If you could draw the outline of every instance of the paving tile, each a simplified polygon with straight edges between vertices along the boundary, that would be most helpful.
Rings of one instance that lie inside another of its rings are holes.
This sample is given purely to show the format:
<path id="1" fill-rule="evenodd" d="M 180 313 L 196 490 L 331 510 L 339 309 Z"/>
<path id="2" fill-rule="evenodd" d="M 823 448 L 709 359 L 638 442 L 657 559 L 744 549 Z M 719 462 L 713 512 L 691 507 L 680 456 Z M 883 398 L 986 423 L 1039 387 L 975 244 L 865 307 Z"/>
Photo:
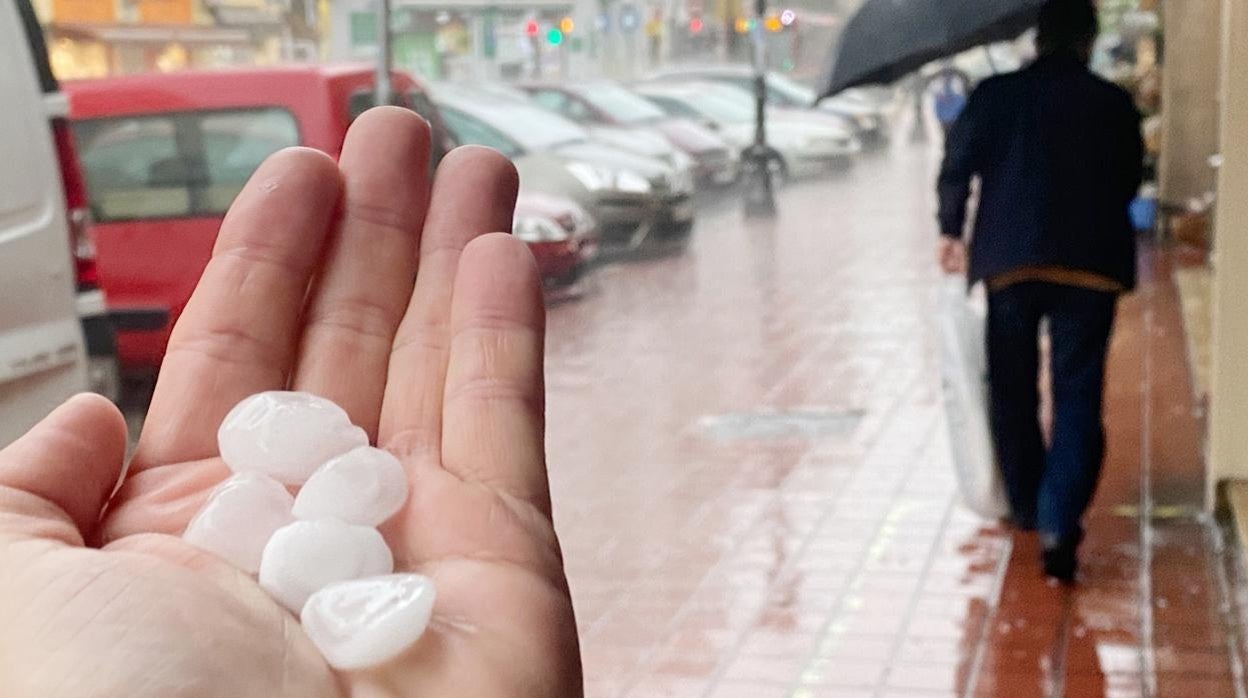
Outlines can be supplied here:
<path id="1" fill-rule="evenodd" d="M 1020 673 L 981 673 L 972 694 L 976 698 L 1002 698 L 1006 696 L 1013 698 L 1042 698 L 1048 695 L 1051 678 L 1042 672 Z"/>
<path id="2" fill-rule="evenodd" d="M 837 688 L 869 689 L 880 685 L 889 665 L 884 661 L 827 659 L 817 659 L 809 662 L 799 678 L 802 686 L 826 689 Z"/>
<path id="3" fill-rule="evenodd" d="M 1198 696 L 1202 698 L 1231 698 L 1237 696 L 1234 677 L 1228 675 L 1221 677 L 1195 677 L 1183 674 L 1166 674 L 1162 673 L 1157 675 L 1156 688 L 1157 696 Z"/>
<path id="4" fill-rule="evenodd" d="M 806 660 L 799 654 L 777 656 L 739 655 L 728 664 L 724 676 L 725 680 L 761 681 L 785 684 L 795 683 L 807 664 Z"/>
<path id="5" fill-rule="evenodd" d="M 1065 695 L 1075 698 L 1145 698 L 1148 694 L 1140 676 L 1135 674 L 1118 675 L 1111 674 L 1107 675 L 1067 675 L 1062 682 Z M 1157 696 L 1165 696 L 1169 694 L 1158 693 Z"/>
<path id="6" fill-rule="evenodd" d="M 752 681 L 722 681 L 709 694 L 710 698 L 781 698 L 790 695 L 791 691 L 787 685 L 772 683 Z"/>
<path id="7" fill-rule="evenodd" d="M 965 692 L 969 677 L 969 666 L 957 664 L 918 664 L 896 663 L 890 667 L 884 684 L 890 689 L 938 691 L 957 694 Z"/>
<path id="8" fill-rule="evenodd" d="M 641 680 L 631 686 L 625 695 L 631 698 L 700 698 L 707 689 L 709 682 L 705 680 L 664 677 L 649 677 Z"/>

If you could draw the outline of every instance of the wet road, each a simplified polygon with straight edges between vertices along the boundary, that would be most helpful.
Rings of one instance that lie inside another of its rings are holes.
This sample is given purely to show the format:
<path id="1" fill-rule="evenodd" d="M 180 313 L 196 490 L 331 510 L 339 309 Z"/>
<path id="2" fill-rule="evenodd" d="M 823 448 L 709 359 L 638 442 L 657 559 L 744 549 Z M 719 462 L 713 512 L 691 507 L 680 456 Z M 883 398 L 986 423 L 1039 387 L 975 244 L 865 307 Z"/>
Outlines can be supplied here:
<path id="1" fill-rule="evenodd" d="M 689 247 L 683 253 L 599 268 L 586 297 L 550 308 L 548 348 L 548 444 L 556 513 L 581 629 L 587 691 L 590 696 L 1016 696 L 1243 695 L 1241 643 L 1231 601 L 1240 581 L 1227 573 L 1216 531 L 1199 513 L 1204 494 L 1199 447 L 1199 416 L 1191 403 L 1178 311 L 1164 254 L 1149 255 L 1142 290 L 1124 303 L 1111 361 L 1109 464 L 1091 517 L 1082 588 L 1071 593 L 1040 580 L 1035 541 L 985 524 L 957 506 L 939 397 L 934 321 L 937 274 L 932 265 L 934 152 L 902 145 L 896 152 L 863 158 L 852 173 L 784 188 L 776 222 L 744 224 L 732 196 L 706 202 Z"/>

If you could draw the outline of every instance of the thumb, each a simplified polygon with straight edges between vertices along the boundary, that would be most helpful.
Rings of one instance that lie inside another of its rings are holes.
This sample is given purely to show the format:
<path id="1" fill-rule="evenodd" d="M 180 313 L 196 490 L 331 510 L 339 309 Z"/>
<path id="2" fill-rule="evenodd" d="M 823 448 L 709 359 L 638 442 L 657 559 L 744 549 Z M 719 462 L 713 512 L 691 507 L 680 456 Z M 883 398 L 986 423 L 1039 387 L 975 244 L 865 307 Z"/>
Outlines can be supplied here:
<path id="1" fill-rule="evenodd" d="M 69 399 L 22 437 L 0 452 L 0 534 L 55 537 L 79 545 L 92 538 L 103 507 L 121 474 L 127 442 L 126 424 L 118 409 L 107 399 L 97 395 L 83 394 Z"/>

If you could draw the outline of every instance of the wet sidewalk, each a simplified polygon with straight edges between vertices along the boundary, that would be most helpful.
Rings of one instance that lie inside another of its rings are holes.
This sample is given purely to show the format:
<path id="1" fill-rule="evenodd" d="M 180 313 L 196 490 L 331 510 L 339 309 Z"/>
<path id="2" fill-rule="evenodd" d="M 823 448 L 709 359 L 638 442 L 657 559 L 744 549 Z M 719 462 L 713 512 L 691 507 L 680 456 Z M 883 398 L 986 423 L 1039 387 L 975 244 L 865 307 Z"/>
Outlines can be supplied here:
<path id="1" fill-rule="evenodd" d="M 1122 303 L 1110 361 L 1107 471 L 1088 521 L 1081 585 L 1073 591 L 1049 585 L 1039 574 L 1036 541 L 984 523 L 957 505 L 941 407 L 935 343 L 936 273 L 932 263 L 934 154 L 903 150 L 866 159 L 846 176 L 787 187 L 776 223 L 743 225 L 734 200 L 705 208 L 690 248 L 680 255 L 603 268 L 589 297 L 552 308 L 550 316 L 548 438 L 556 510 L 581 631 L 588 696 L 1243 696 L 1241 649 L 1232 601 L 1239 584 L 1225 562 L 1218 533 L 1201 514 L 1205 494 L 1197 413 L 1188 376 L 1180 313 L 1165 254 L 1148 255 L 1140 290 Z"/>

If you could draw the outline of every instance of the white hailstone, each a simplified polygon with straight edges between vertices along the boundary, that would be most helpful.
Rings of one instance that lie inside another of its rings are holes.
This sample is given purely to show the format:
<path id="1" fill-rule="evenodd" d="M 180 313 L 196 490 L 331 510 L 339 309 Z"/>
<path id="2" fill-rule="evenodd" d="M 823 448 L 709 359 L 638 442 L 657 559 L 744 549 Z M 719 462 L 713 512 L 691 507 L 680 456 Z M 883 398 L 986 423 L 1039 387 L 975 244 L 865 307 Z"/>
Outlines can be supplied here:
<path id="1" fill-rule="evenodd" d="M 357 525 L 376 526 L 390 518 L 403 506 L 408 494 L 408 484 L 405 470 L 398 459 L 385 450 L 364 446 L 350 451 L 334 458 L 317 469 L 302 487 L 294 502 L 293 513 L 296 518 L 306 520 L 330 518 Z"/>
<path id="2" fill-rule="evenodd" d="M 259 569 L 264 548 L 274 532 L 294 520 L 291 511 L 294 499 L 282 484 L 263 474 L 250 472 L 233 475 L 215 488 L 204 505 L 189 524 L 183 535 L 183 539 L 195 546 L 216 554 L 244 571 L 254 574 Z"/>
<path id="3" fill-rule="evenodd" d="M 429 623 L 436 595 L 434 583 L 429 577 L 413 574 L 394 574 L 332 584 L 314 593 L 304 606 L 301 615 L 303 628 L 330 665 L 339 670 L 359 669 L 380 664 L 397 656 L 421 637 Z"/>
<path id="4" fill-rule="evenodd" d="M 301 484 L 321 465 L 332 458 L 355 448 L 368 445 L 368 436 L 363 429 L 352 424 L 346 412 L 332 401 L 307 393 L 283 391 L 270 391 L 256 394 L 243 400 L 228 413 L 218 432 L 218 443 L 221 457 L 233 472 L 261 472 L 287 484 Z"/>
<path id="5" fill-rule="evenodd" d="M 386 574 L 394 571 L 391 551 L 378 531 L 372 527 L 357 526 L 334 520 L 296 521 L 274 532 L 264 550 L 259 570 L 259 584 L 281 603 L 296 614 L 313 593 L 334 582 Z"/>

